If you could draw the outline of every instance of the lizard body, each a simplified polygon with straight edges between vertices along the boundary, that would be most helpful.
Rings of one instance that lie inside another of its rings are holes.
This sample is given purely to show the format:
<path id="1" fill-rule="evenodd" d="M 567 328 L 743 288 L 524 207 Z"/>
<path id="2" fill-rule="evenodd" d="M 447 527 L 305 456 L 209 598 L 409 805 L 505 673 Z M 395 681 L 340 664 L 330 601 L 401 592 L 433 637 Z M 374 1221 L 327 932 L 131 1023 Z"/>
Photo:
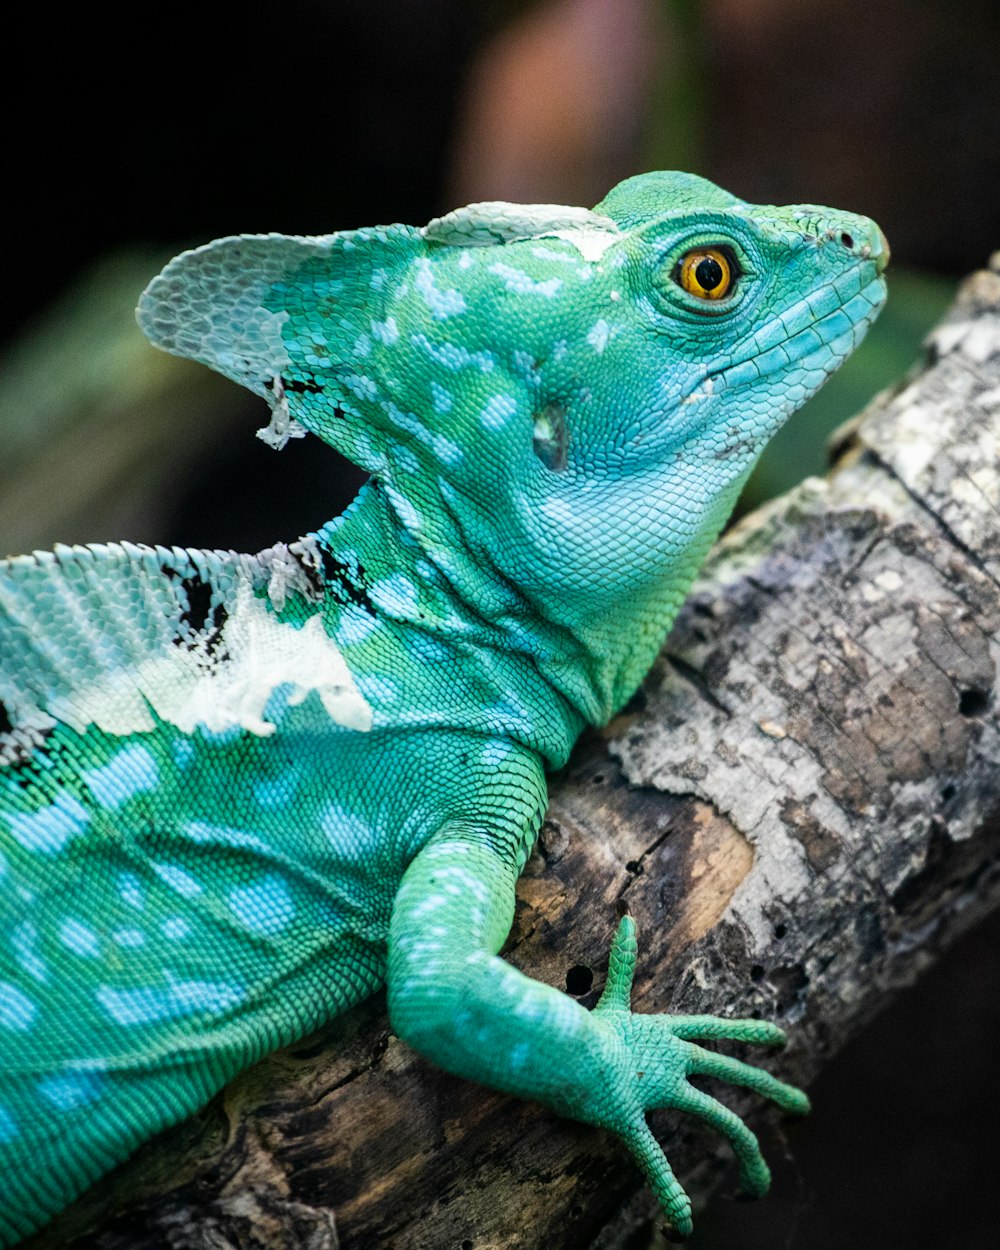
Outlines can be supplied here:
<path id="1" fill-rule="evenodd" d="M 803 1111 L 806 1097 L 763 1071 L 696 1046 L 705 1037 L 776 1043 L 781 1030 L 762 1021 L 631 1015 L 628 998 L 637 947 L 631 917 L 618 925 L 605 995 L 593 1013 L 497 958 L 513 917 L 514 887 L 546 810 L 545 768 L 562 765 L 583 726 L 604 724 L 637 688 L 766 439 L 854 348 L 884 300 L 885 239 L 868 219 L 815 207 L 752 207 L 696 177 L 661 172 L 620 183 L 593 212 L 561 206 L 472 205 L 418 229 L 398 225 L 312 238 L 247 236 L 222 240 L 175 259 L 141 298 L 139 322 L 157 345 L 208 364 L 269 399 L 273 445 L 305 431 L 320 435 L 372 475 L 349 511 L 306 538 L 252 555 L 116 545 L 62 548 L 0 564 L 0 1246 L 14 1245 L 149 1136 L 193 1112 L 238 1071 L 388 983 L 392 1027 L 441 1066 L 620 1134 L 681 1234 L 690 1230 L 690 1207 L 643 1115 L 667 1104 L 703 1117 L 731 1139 L 747 1189 L 762 1192 L 769 1177 L 753 1136 L 732 1113 L 687 1082 L 689 1074 L 720 1075 Z"/>

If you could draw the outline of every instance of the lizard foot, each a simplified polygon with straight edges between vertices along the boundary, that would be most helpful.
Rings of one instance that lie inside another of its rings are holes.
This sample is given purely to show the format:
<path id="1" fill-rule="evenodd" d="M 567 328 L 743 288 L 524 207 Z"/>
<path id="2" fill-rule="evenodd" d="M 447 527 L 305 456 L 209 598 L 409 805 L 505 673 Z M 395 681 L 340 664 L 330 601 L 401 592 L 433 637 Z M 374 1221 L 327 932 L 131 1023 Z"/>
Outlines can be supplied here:
<path id="1" fill-rule="evenodd" d="M 785 1033 L 774 1024 L 756 1019 L 727 1019 L 711 1016 L 636 1015 L 631 1012 L 631 992 L 637 953 L 635 924 L 630 916 L 624 916 L 612 942 L 608 977 L 604 992 L 592 1015 L 617 1037 L 614 1090 L 606 1089 L 601 1122 L 624 1139 L 678 1234 L 686 1237 L 692 1230 L 690 1202 L 646 1122 L 645 1112 L 668 1106 L 697 1116 L 728 1138 L 737 1159 L 742 1192 L 755 1197 L 767 1191 L 771 1176 L 756 1137 L 733 1111 L 689 1082 L 691 1076 L 715 1077 L 752 1090 L 773 1100 L 786 1111 L 803 1114 L 810 1109 L 807 1095 L 761 1069 L 731 1057 L 705 1049 L 698 1041 L 730 1040 L 771 1046 L 785 1043 Z"/>

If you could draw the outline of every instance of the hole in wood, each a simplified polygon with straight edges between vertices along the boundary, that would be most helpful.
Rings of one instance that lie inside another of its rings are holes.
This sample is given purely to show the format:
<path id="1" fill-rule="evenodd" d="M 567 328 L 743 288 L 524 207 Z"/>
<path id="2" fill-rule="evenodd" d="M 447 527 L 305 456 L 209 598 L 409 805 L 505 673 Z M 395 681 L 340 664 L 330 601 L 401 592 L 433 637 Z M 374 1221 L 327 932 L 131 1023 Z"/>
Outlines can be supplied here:
<path id="1" fill-rule="evenodd" d="M 589 967 L 582 965 L 575 965 L 568 970 L 566 977 L 566 986 L 568 993 L 574 996 L 579 996 L 585 994 L 591 989 L 593 982 L 593 972 Z"/>
<path id="2" fill-rule="evenodd" d="M 985 713 L 989 706 L 989 699 L 988 692 L 976 687 L 970 687 L 960 692 L 959 705 L 959 711 L 962 716 L 969 717 L 976 717 Z"/>

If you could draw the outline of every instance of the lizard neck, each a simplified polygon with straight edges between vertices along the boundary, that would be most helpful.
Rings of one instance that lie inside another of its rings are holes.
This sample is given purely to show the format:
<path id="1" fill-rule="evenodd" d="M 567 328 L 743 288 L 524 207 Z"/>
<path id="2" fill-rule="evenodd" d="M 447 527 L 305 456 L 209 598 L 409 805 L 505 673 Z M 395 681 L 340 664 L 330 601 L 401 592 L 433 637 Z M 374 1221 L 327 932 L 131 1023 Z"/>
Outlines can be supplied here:
<path id="1" fill-rule="evenodd" d="M 539 753 L 552 768 L 563 765 L 586 720 L 551 671 L 553 657 L 581 651 L 570 631 L 555 623 L 535 619 L 516 589 L 466 552 L 456 525 L 446 517 L 429 533 L 393 487 L 372 478 L 345 513 L 309 536 L 318 551 L 325 591 L 322 611 L 325 629 L 342 650 L 359 689 L 373 710 L 372 728 L 417 727 L 462 729 L 522 743 Z"/>
<path id="2" fill-rule="evenodd" d="M 715 523 L 699 532 L 689 545 L 672 553 L 659 577 L 621 597 L 613 606 L 605 606 L 577 622 L 575 630 L 579 645 L 588 658 L 573 686 L 574 701 L 589 723 L 599 726 L 605 724 L 628 703 L 639 687 L 659 654 L 694 579 L 731 508 L 726 506 Z"/>
<path id="3" fill-rule="evenodd" d="M 553 768 L 562 765 L 584 725 L 603 725 L 632 696 L 656 657 L 694 575 L 730 508 L 727 502 L 687 544 L 666 557 L 662 575 L 642 589 L 582 617 L 561 612 L 558 599 L 543 601 L 528 595 L 492 565 L 482 551 L 471 552 L 455 517 L 439 512 L 432 532 L 393 486 L 371 480 L 348 511 L 313 535 L 321 554 L 325 586 L 324 625 L 341 648 L 378 725 L 398 724 L 460 727 L 517 740 L 539 752 Z"/>

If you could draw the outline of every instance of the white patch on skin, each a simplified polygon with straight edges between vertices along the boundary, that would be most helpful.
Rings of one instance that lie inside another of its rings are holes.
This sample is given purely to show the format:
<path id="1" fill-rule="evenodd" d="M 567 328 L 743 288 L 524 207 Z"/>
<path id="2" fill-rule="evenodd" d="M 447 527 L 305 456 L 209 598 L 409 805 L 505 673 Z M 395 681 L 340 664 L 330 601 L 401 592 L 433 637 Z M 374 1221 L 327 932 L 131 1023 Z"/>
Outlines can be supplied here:
<path id="1" fill-rule="evenodd" d="M 507 422 L 516 412 L 517 406 L 515 400 L 510 395 L 497 395 L 490 398 L 485 405 L 480 418 L 482 425 L 489 430 L 498 431 L 503 429 Z"/>
<path id="2" fill-rule="evenodd" d="M 227 901 L 230 909 L 242 924 L 253 932 L 267 936 L 271 936 L 284 930 L 294 919 L 296 908 L 285 881 L 274 873 L 255 883 L 234 887 L 228 894 Z"/>
<path id="3" fill-rule="evenodd" d="M 182 770 L 188 767 L 194 757 L 194 746 L 188 739 L 179 739 L 175 743 L 172 749 L 172 754 L 174 762 L 178 769 Z"/>
<path id="4" fill-rule="evenodd" d="M 531 248 L 531 253 L 539 259 L 574 264 L 577 258 L 570 254 L 562 251 L 558 251 L 552 248 L 541 245 L 537 245 Z"/>
<path id="5" fill-rule="evenodd" d="M 461 462 L 463 458 L 463 453 L 461 447 L 453 441 L 442 435 L 433 435 L 429 445 L 436 456 L 446 464 L 455 465 Z"/>
<path id="6" fill-rule="evenodd" d="M 365 675 L 360 679 L 365 689 L 372 698 L 381 703 L 397 701 L 400 693 L 398 683 L 388 677 L 377 675 Z"/>
<path id="7" fill-rule="evenodd" d="M 397 572 L 375 582 L 370 585 L 368 593 L 372 602 L 388 614 L 405 619 L 412 619 L 418 610 L 418 594 L 417 587 L 407 575 Z"/>
<path id="8" fill-rule="evenodd" d="M 558 294 L 563 285 L 563 280 L 559 278 L 551 278 L 543 280 L 536 280 L 519 270 L 500 262 L 496 262 L 488 267 L 490 272 L 501 278 L 507 291 L 517 294 L 535 294 L 550 298 Z"/>
<path id="9" fill-rule="evenodd" d="M 89 824 L 89 817 L 83 805 L 73 796 L 65 792 L 58 795 L 53 803 L 34 812 L 26 813 L 12 813 L 6 817 L 10 834 L 24 849 L 43 854 L 57 854 L 74 838 L 83 833 Z M 66 719 L 58 712 L 54 712 L 58 719 Z"/>
<path id="10" fill-rule="evenodd" d="M 447 647 L 425 636 L 418 636 L 409 640 L 409 649 L 412 655 L 418 659 L 429 662 L 436 663 L 449 659 L 451 655 Z"/>
<path id="11" fill-rule="evenodd" d="M 419 417 L 412 413 L 404 412 L 389 400 L 384 405 L 388 416 L 395 424 L 409 433 L 431 449 L 438 458 L 451 465 L 459 463 L 464 456 L 461 447 L 453 441 L 428 429 Z"/>
<path id="12" fill-rule="evenodd" d="M 613 230 L 602 228 L 584 228 L 580 229 L 555 231 L 554 235 L 571 243 L 579 252 L 584 259 L 592 263 L 602 259 L 606 251 L 620 239 L 621 235 L 617 228 Z"/>
<path id="13" fill-rule="evenodd" d="M 529 1043 L 522 1041 L 515 1044 L 512 1048 L 509 1055 L 509 1065 L 514 1071 L 518 1071 L 524 1067 L 530 1057 L 531 1051 Z"/>
<path id="14" fill-rule="evenodd" d="M 369 378 L 363 375 L 345 374 L 341 380 L 359 399 L 373 401 L 377 401 L 379 393 L 376 384 Z"/>
<path id="15" fill-rule="evenodd" d="M 2 1104 L 0 1104 L 0 1144 L 5 1144 L 13 1140 L 19 1135 L 20 1130 L 12 1113 Z"/>
<path id="16" fill-rule="evenodd" d="M 189 821 L 182 826 L 183 835 L 195 843 L 231 847 L 261 851 L 266 849 L 266 845 L 259 836 L 245 829 L 199 821 Z"/>
<path id="17" fill-rule="evenodd" d="M 153 870 L 162 881 L 186 898 L 193 898 L 203 893 L 203 886 L 188 872 L 176 865 L 165 863 L 153 863 L 151 866 Z"/>
<path id="18" fill-rule="evenodd" d="M 387 497 L 401 523 L 409 533 L 414 533 L 422 529 L 422 520 L 419 513 L 407 497 L 393 487 L 386 485 L 384 489 Z M 401 448 L 400 451 L 410 451 L 410 448 Z M 419 467 L 417 463 L 411 471 L 415 471 Z"/>
<path id="19" fill-rule="evenodd" d="M 338 853 L 338 857 L 349 862 L 363 863 L 377 855 L 380 843 L 380 833 L 377 824 L 349 810 L 335 801 L 331 801 L 322 808 L 320 815 L 320 828 L 332 848 Z"/>
<path id="20" fill-rule="evenodd" d="M 160 780 L 159 768 L 151 752 L 141 744 L 130 744 L 119 751 L 107 764 L 82 771 L 81 776 L 100 806 L 108 811 L 116 810 L 140 794 L 148 793 L 156 789 Z"/>
<path id="21" fill-rule="evenodd" d="M 434 361 L 450 371 L 455 372 L 469 366 L 474 366 L 484 373 L 489 373 L 495 368 L 496 357 L 488 351 L 470 352 L 459 344 L 449 343 L 433 343 L 424 333 L 416 333 L 411 336 L 411 343 L 425 351 Z"/>
<path id="22" fill-rule="evenodd" d="M 387 465 L 385 454 L 376 448 L 369 434 L 364 431 L 359 431 L 348 437 L 353 437 L 353 451 L 352 458 L 360 465 L 364 466 L 368 472 L 379 474 L 384 473 Z"/>
<path id="23" fill-rule="evenodd" d="M 440 913 L 447 905 L 448 900 L 441 894 L 432 894 L 410 909 L 410 916 L 413 921 L 421 920 L 424 916 Z"/>
<path id="24" fill-rule="evenodd" d="M 497 768 L 514 753 L 514 746 L 503 737 L 497 737 L 496 741 L 488 742 L 482 749 L 481 761 L 488 768 L 493 769 Z"/>
<path id="25" fill-rule="evenodd" d="M 68 919 L 61 924 L 58 931 L 59 942 L 75 954 L 85 958 L 97 958 L 100 954 L 100 943 L 97 933 L 87 925 L 75 919 Z"/>
<path id="26" fill-rule="evenodd" d="M 413 474 L 418 472 L 420 468 L 420 461 L 416 454 L 410 446 L 400 444 L 393 448 L 393 455 L 396 462 L 404 472 Z"/>
<path id="27" fill-rule="evenodd" d="M 14 929 L 11 936 L 11 943 L 16 961 L 23 970 L 34 979 L 42 983 L 48 981 L 48 968 L 38 951 L 39 935 L 37 925 L 26 919 Z"/>
<path id="28" fill-rule="evenodd" d="M 300 628 L 280 622 L 264 601 L 255 596 L 248 582 L 242 584 L 214 646 L 227 659 L 214 662 L 202 640 L 191 648 L 177 647 L 148 658 L 134 669 L 104 674 L 100 683 L 91 684 L 53 702 L 51 712 L 70 728 L 82 733 L 90 724 L 117 736 L 152 731 L 156 725 L 152 713 L 190 735 L 198 725 L 212 733 L 241 729 L 261 737 L 272 735 L 277 727 L 262 715 L 272 692 L 280 685 L 292 686 L 287 699 L 288 706 L 300 705 L 311 692 L 317 694 L 333 723 L 364 732 L 371 728 L 371 709 L 361 694 L 339 648 L 325 632 L 319 613 L 313 616 Z"/>
<path id="29" fill-rule="evenodd" d="M 36 1004 L 14 985 L 8 982 L 0 982 L 0 1027 L 13 1031 L 25 1031 L 32 1026 L 37 1010 Z"/>
<path id="30" fill-rule="evenodd" d="M 235 983 L 183 980 L 166 973 L 167 987 L 154 986 L 123 989 L 106 985 L 99 986 L 95 994 L 97 1002 L 111 1019 L 123 1026 L 150 1024 L 200 1012 L 208 1013 L 212 1019 L 222 1018 L 226 1011 L 238 1005 L 245 997 L 244 986 Z"/>
<path id="31" fill-rule="evenodd" d="M 133 873 L 121 873 L 118 879 L 118 885 L 119 895 L 123 902 L 132 907 L 140 909 L 144 906 L 145 897 L 142 885 L 138 876 Z"/>
<path id="32" fill-rule="evenodd" d="M 464 297 L 458 289 L 439 290 L 435 285 L 430 261 L 425 258 L 416 262 L 416 275 L 414 281 L 415 288 L 424 299 L 435 320 L 443 320 L 466 311 L 467 307 Z"/>
<path id="33" fill-rule="evenodd" d="M 539 367 L 534 355 L 527 351 L 517 349 L 512 352 L 511 360 L 515 371 L 528 385 L 536 388 L 540 385 Z"/>
<path id="34" fill-rule="evenodd" d="M 433 408 L 440 415 L 445 415 L 450 412 L 454 404 L 454 398 L 448 390 L 437 382 L 432 379 L 430 386 Z"/>
<path id="35" fill-rule="evenodd" d="M 611 329 L 607 321 L 599 319 L 587 334 L 587 341 L 598 355 L 603 353 L 611 336 Z"/>
<path id="36" fill-rule="evenodd" d="M 371 321 L 371 334 L 386 346 L 390 346 L 398 341 L 400 334 L 395 318 L 390 316 L 384 321 Z"/>
<path id="37" fill-rule="evenodd" d="M 363 609 L 348 605 L 342 609 L 340 618 L 336 627 L 335 634 L 338 641 L 342 645 L 346 647 L 354 646 L 365 641 L 379 628 L 379 620 Z"/>
<path id="38" fill-rule="evenodd" d="M 69 1112 L 96 1101 L 102 1088 L 100 1079 L 90 1074 L 61 1074 L 55 1073 L 43 1078 L 38 1084 L 38 1093 L 58 1111 Z"/>

